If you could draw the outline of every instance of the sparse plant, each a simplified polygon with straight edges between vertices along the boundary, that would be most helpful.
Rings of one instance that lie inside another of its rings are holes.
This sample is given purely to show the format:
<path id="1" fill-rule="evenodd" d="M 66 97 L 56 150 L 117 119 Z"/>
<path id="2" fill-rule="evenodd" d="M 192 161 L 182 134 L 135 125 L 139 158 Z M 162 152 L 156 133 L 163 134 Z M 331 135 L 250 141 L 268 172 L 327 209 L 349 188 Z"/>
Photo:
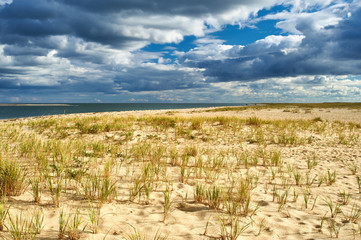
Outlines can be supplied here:
<path id="1" fill-rule="evenodd" d="M 34 202 L 39 203 L 40 203 L 41 193 L 39 183 L 40 185 L 40 182 L 38 178 L 34 178 L 29 181 L 31 186 L 32 192 L 34 198 Z"/>
<path id="2" fill-rule="evenodd" d="M 59 224 L 58 237 L 58 239 L 63 239 L 65 237 L 66 231 L 68 227 L 70 216 L 65 213 L 63 207 L 60 211 L 59 209 L 59 216 L 58 220 Z"/>
<path id="3" fill-rule="evenodd" d="M 274 180 L 276 176 L 276 172 L 274 168 L 271 167 L 270 169 L 271 171 L 271 180 Z"/>
<path id="4" fill-rule="evenodd" d="M 45 174 L 45 178 L 47 185 L 47 187 L 50 192 L 52 198 L 53 204 L 55 207 L 59 207 L 60 206 L 60 202 L 61 192 L 63 187 L 63 183 L 62 181 L 63 179 L 61 175 L 57 175 L 54 180 L 53 177 L 47 173 Z"/>
<path id="5" fill-rule="evenodd" d="M 288 194 L 289 193 L 289 189 L 287 189 L 280 195 L 279 196 L 278 200 L 279 206 L 278 211 L 281 211 L 284 207 L 287 202 Z"/>
<path id="6" fill-rule="evenodd" d="M 101 182 L 101 186 L 100 193 L 98 198 L 102 204 L 107 201 L 110 202 L 116 197 L 117 192 L 116 185 L 116 181 L 111 179 L 109 175 L 104 175 L 104 176 Z"/>
<path id="7" fill-rule="evenodd" d="M 293 189 L 293 201 L 296 202 L 297 202 L 297 200 L 299 195 L 296 191 L 294 187 Z"/>
<path id="8" fill-rule="evenodd" d="M 142 180 L 142 176 L 140 175 L 134 175 L 131 181 L 131 186 L 129 188 L 130 196 L 129 194 L 130 201 L 134 201 L 136 197 L 140 194 L 144 186 L 143 187 Z"/>
<path id="9" fill-rule="evenodd" d="M 218 216 L 220 227 L 221 232 L 220 237 L 223 240 L 235 240 L 249 227 L 252 222 L 249 222 L 242 225 L 241 224 L 239 216 L 231 214 L 232 215 L 228 215 L 228 217 L 224 217 Z"/>
<path id="10" fill-rule="evenodd" d="M 100 222 L 100 217 L 101 219 L 100 213 L 101 209 L 100 204 L 94 207 L 91 203 L 89 200 L 89 202 L 88 215 L 91 226 L 91 230 L 93 234 L 97 234 Z"/>
<path id="11" fill-rule="evenodd" d="M 4 226 L 5 220 L 9 212 L 10 207 L 11 206 L 7 204 L 7 201 L 5 196 L 3 196 L 1 197 L 0 208 L 0 231 L 2 231 L 4 230 Z"/>
<path id="12" fill-rule="evenodd" d="M 207 234 L 208 227 L 209 225 L 210 219 L 208 219 L 208 221 L 206 223 L 205 230 L 203 234 L 205 237 Z"/>
<path id="13" fill-rule="evenodd" d="M 130 226 L 130 230 L 123 234 L 122 233 L 122 237 L 126 240 L 143 240 L 150 239 L 143 233 L 138 229 L 131 225 Z M 158 230 L 152 238 L 149 238 L 152 240 L 164 240 L 168 239 L 168 235 L 164 235 Z"/>
<path id="14" fill-rule="evenodd" d="M 346 221 L 348 222 L 357 223 L 357 222 L 361 216 L 361 209 L 355 202 L 349 212 L 346 212 L 342 211 L 343 214 Z"/>
<path id="15" fill-rule="evenodd" d="M 319 230 L 317 231 L 322 232 L 322 229 L 327 218 L 326 217 L 326 213 L 321 219 L 320 225 L 319 226 Z"/>
<path id="16" fill-rule="evenodd" d="M 279 166 L 282 162 L 281 158 L 281 154 L 280 151 L 274 150 L 272 152 L 271 150 L 270 157 L 270 161 L 273 166 Z"/>
<path id="17" fill-rule="evenodd" d="M 169 213 L 172 203 L 171 198 L 171 194 L 169 189 L 167 185 L 165 192 L 164 190 L 163 194 L 164 198 L 163 207 L 163 220 L 162 220 L 164 223 Z"/>
<path id="18" fill-rule="evenodd" d="M 340 211 L 342 210 L 340 210 L 340 206 L 337 202 L 335 205 L 331 199 L 324 199 L 324 201 L 327 205 L 329 207 L 330 211 L 331 218 L 335 218 Z"/>
<path id="19" fill-rule="evenodd" d="M 44 225 L 43 226 L 44 218 L 44 212 L 39 209 L 38 209 L 33 212 L 33 229 L 36 234 L 40 234 L 42 229 L 43 229 Z"/>
<path id="20" fill-rule="evenodd" d="M 276 185 L 274 185 L 273 188 L 272 194 L 273 198 L 272 201 L 274 202 L 279 196 L 278 190 Z"/>
<path id="21" fill-rule="evenodd" d="M 314 200 L 311 210 L 313 210 L 316 204 L 318 197 L 317 195 L 316 198 Z"/>
<path id="22" fill-rule="evenodd" d="M 246 120 L 246 124 L 254 126 L 260 126 L 262 122 L 262 120 L 257 117 L 251 117 L 247 119 Z"/>
<path id="23" fill-rule="evenodd" d="M 295 181 L 295 183 L 297 186 L 301 184 L 302 179 L 302 175 L 301 174 L 298 170 L 294 170 L 293 174 Z"/>
<path id="24" fill-rule="evenodd" d="M 361 192 L 361 180 L 360 176 L 357 176 L 356 179 L 357 179 L 357 183 L 359 191 L 360 194 Z"/>
<path id="25" fill-rule="evenodd" d="M 14 240 L 34 240 L 37 233 L 36 230 L 34 226 L 33 219 L 28 217 L 25 217 L 21 211 L 20 213 L 14 216 L 11 215 L 13 214 L 9 214 L 8 220 L 9 224 L 5 226 Z"/>
<path id="26" fill-rule="evenodd" d="M 206 191 L 205 186 L 204 184 L 200 184 L 198 182 L 195 188 L 195 192 L 194 196 L 195 202 L 203 203 L 206 198 Z"/>
<path id="27" fill-rule="evenodd" d="M 317 176 L 312 177 L 310 173 L 308 171 L 306 174 L 306 181 L 305 183 L 307 186 L 311 186 L 316 180 Z"/>
<path id="28" fill-rule="evenodd" d="M 264 229 L 265 229 L 265 225 L 264 224 L 265 218 L 263 218 L 259 223 L 258 231 L 256 235 L 259 236 Z"/>
<path id="29" fill-rule="evenodd" d="M 343 192 L 339 191 L 339 194 L 338 194 L 341 199 L 340 198 L 342 205 L 348 205 L 350 196 L 350 193 L 346 193 L 345 190 L 341 191 Z"/>
<path id="30" fill-rule="evenodd" d="M 307 189 L 303 191 L 303 193 L 304 205 L 307 210 L 308 207 L 308 203 L 310 199 L 310 194 L 308 190 Z"/>
<path id="31" fill-rule="evenodd" d="M 217 185 L 213 185 L 213 188 L 207 189 L 206 191 L 206 195 L 208 203 L 209 206 L 214 209 L 219 209 L 221 202 L 221 198 L 222 194 L 221 190 Z"/>
<path id="32" fill-rule="evenodd" d="M 24 190 L 26 186 L 25 182 L 26 180 L 27 171 L 22 168 L 16 161 L 7 160 L 0 157 L 0 194 L 10 196 L 17 196 L 21 194 Z"/>
<path id="33" fill-rule="evenodd" d="M 327 219 L 329 234 L 330 232 L 330 237 L 332 238 L 334 234 L 337 239 L 339 236 L 340 231 L 341 227 L 341 225 L 338 225 L 335 221 L 334 219 Z"/>
<path id="34" fill-rule="evenodd" d="M 318 165 L 318 161 L 316 156 L 315 155 L 311 158 L 307 158 L 307 168 L 310 170 Z"/>
<path id="35" fill-rule="evenodd" d="M 336 179 L 336 171 L 335 169 L 332 173 L 329 168 L 327 172 L 327 177 L 326 179 L 327 185 L 333 185 L 331 184 L 335 183 Z"/>
<path id="36" fill-rule="evenodd" d="M 85 179 L 82 183 L 82 188 L 84 196 L 88 199 L 95 200 L 99 200 L 102 205 L 106 202 L 111 202 L 116 196 L 116 181 L 111 179 L 110 175 L 105 172 L 103 177 L 99 174 L 91 174 L 87 177 Z"/>
<path id="37" fill-rule="evenodd" d="M 78 211 L 74 212 L 69 218 L 67 226 L 67 234 L 69 239 L 72 240 L 77 240 L 79 239 L 82 232 L 84 232 L 86 225 L 81 229 L 80 226 L 85 222 Z"/>
<path id="38" fill-rule="evenodd" d="M 321 175 L 320 177 L 319 175 L 318 182 L 318 187 L 320 187 L 325 180 L 327 178 L 323 175 Z"/>

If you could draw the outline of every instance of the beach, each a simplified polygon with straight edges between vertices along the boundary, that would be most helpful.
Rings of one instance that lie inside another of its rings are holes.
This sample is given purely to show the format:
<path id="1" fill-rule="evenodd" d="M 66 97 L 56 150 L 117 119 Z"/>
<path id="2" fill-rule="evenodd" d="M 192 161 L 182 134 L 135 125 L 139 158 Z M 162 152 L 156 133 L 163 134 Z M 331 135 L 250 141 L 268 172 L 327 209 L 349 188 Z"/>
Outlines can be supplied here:
<path id="1" fill-rule="evenodd" d="M 2 168 L 12 173 L 10 179 L 0 173 L 0 185 L 6 196 L 1 200 L 0 223 L 4 228 L 0 235 L 6 239 L 11 239 L 16 230 L 13 226 L 16 218 L 20 219 L 18 225 L 24 222 L 23 234 L 42 239 L 144 239 L 187 239 L 361 239 L 361 110 L 360 106 L 296 105 L 269 105 L 265 105 L 219 108 L 208 108 L 73 114 L 6 120 L 0 121 L 0 156 Z"/>

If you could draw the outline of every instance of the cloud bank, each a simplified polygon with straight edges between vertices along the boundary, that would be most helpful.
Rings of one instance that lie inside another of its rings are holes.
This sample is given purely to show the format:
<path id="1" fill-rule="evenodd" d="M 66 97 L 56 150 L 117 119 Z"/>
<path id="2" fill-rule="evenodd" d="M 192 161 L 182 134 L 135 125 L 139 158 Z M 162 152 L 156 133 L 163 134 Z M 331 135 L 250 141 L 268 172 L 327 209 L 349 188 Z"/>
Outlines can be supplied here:
<path id="1" fill-rule="evenodd" d="M 203 101 L 233 102 L 258 101 L 297 101 L 298 97 L 313 96 L 320 101 L 359 99 L 361 67 L 361 4 L 356 1 L 352 2 L 340 0 L 260 0 L 192 1 L 96 0 L 61 1 L 49 0 L 1 0 L 0 5 L 0 101 L 33 101 L 35 94 L 37 101 L 93 101 L 95 95 L 105 101 L 129 101 L 133 100 L 162 101 L 169 99 L 198 102 Z M 238 25 L 241 32 L 245 27 L 258 28 L 258 23 L 273 21 L 275 33 L 247 45 L 227 44 L 227 39 L 214 38 L 211 33 L 222 32 L 228 25 Z M 196 38 L 186 50 L 180 50 L 185 44 L 185 38 L 190 36 Z M 154 43 L 158 46 L 157 50 L 151 50 Z M 281 34 L 276 34 L 277 30 L 281 30 Z M 57 98 L 50 98 L 56 93 Z"/>

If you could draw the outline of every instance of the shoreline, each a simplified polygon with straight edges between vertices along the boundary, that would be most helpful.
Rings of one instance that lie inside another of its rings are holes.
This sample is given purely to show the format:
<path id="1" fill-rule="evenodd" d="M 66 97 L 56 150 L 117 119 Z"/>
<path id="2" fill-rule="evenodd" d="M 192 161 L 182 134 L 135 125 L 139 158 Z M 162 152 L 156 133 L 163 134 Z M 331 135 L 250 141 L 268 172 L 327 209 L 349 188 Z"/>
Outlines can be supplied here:
<path id="1" fill-rule="evenodd" d="M 36 116 L 22 117 L 16 118 L 0 119 L 0 122 L 14 121 L 21 120 L 28 120 L 49 118 L 64 117 L 72 117 L 76 116 L 83 117 L 81 116 L 102 115 L 100 114 L 109 115 L 115 114 L 124 115 L 131 114 L 133 113 L 138 115 L 144 113 L 148 115 L 157 114 L 164 112 L 164 113 L 168 112 L 172 112 L 185 111 L 185 112 L 204 111 L 220 108 L 223 108 L 221 107 L 203 107 L 201 108 L 190 108 L 172 109 L 140 110 L 129 110 L 119 111 L 97 112 L 75 113 L 57 114 L 40 116 Z"/>
<path id="2" fill-rule="evenodd" d="M 194 108 L 198 109 L 203 108 L 224 107 L 237 106 L 246 106 L 250 104 L 218 103 L 186 103 L 182 104 L 166 103 L 149 103 L 144 104 L 132 103 L 115 103 L 93 104 L 74 103 L 70 104 L 7 104 L 0 104 L 0 120 L 9 120 L 22 119 L 34 117 L 40 117 L 53 116 L 67 114 L 93 113 L 112 112 L 117 112 L 126 111 L 124 112 L 135 111 L 160 110 L 168 110 L 183 109 Z"/>
<path id="3" fill-rule="evenodd" d="M 7 122 L 22 121 L 40 119 L 69 118 L 74 117 L 97 116 L 122 116 L 126 115 L 133 116 L 146 116 L 153 115 L 176 116 L 203 116 L 205 117 L 218 116 L 237 117 L 242 118 L 257 117 L 266 120 L 281 120 L 285 119 L 289 120 L 302 119 L 309 119 L 319 118 L 323 120 L 361 123 L 361 109 L 355 108 L 320 107 L 310 108 L 306 108 L 295 105 L 288 105 L 284 106 L 283 104 L 276 105 L 258 104 L 252 105 L 237 106 L 215 107 L 188 108 L 178 109 L 168 109 L 146 110 L 130 110 L 120 111 L 98 112 L 77 113 L 61 114 L 18 118 L 4 119 L 0 119 L 0 122 Z"/>

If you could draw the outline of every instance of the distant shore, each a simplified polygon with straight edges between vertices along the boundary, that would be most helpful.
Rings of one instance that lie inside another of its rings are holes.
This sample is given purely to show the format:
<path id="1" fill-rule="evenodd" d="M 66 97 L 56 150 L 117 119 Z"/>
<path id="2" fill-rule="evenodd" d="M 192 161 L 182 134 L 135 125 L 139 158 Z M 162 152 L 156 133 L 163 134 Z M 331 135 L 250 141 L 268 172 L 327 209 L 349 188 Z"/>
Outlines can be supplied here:
<path id="1" fill-rule="evenodd" d="M 0 103 L 0 106 L 72 106 L 69 104 L 43 104 L 45 103 L 37 104 L 27 104 L 21 103 L 17 104 L 11 103 Z"/>

